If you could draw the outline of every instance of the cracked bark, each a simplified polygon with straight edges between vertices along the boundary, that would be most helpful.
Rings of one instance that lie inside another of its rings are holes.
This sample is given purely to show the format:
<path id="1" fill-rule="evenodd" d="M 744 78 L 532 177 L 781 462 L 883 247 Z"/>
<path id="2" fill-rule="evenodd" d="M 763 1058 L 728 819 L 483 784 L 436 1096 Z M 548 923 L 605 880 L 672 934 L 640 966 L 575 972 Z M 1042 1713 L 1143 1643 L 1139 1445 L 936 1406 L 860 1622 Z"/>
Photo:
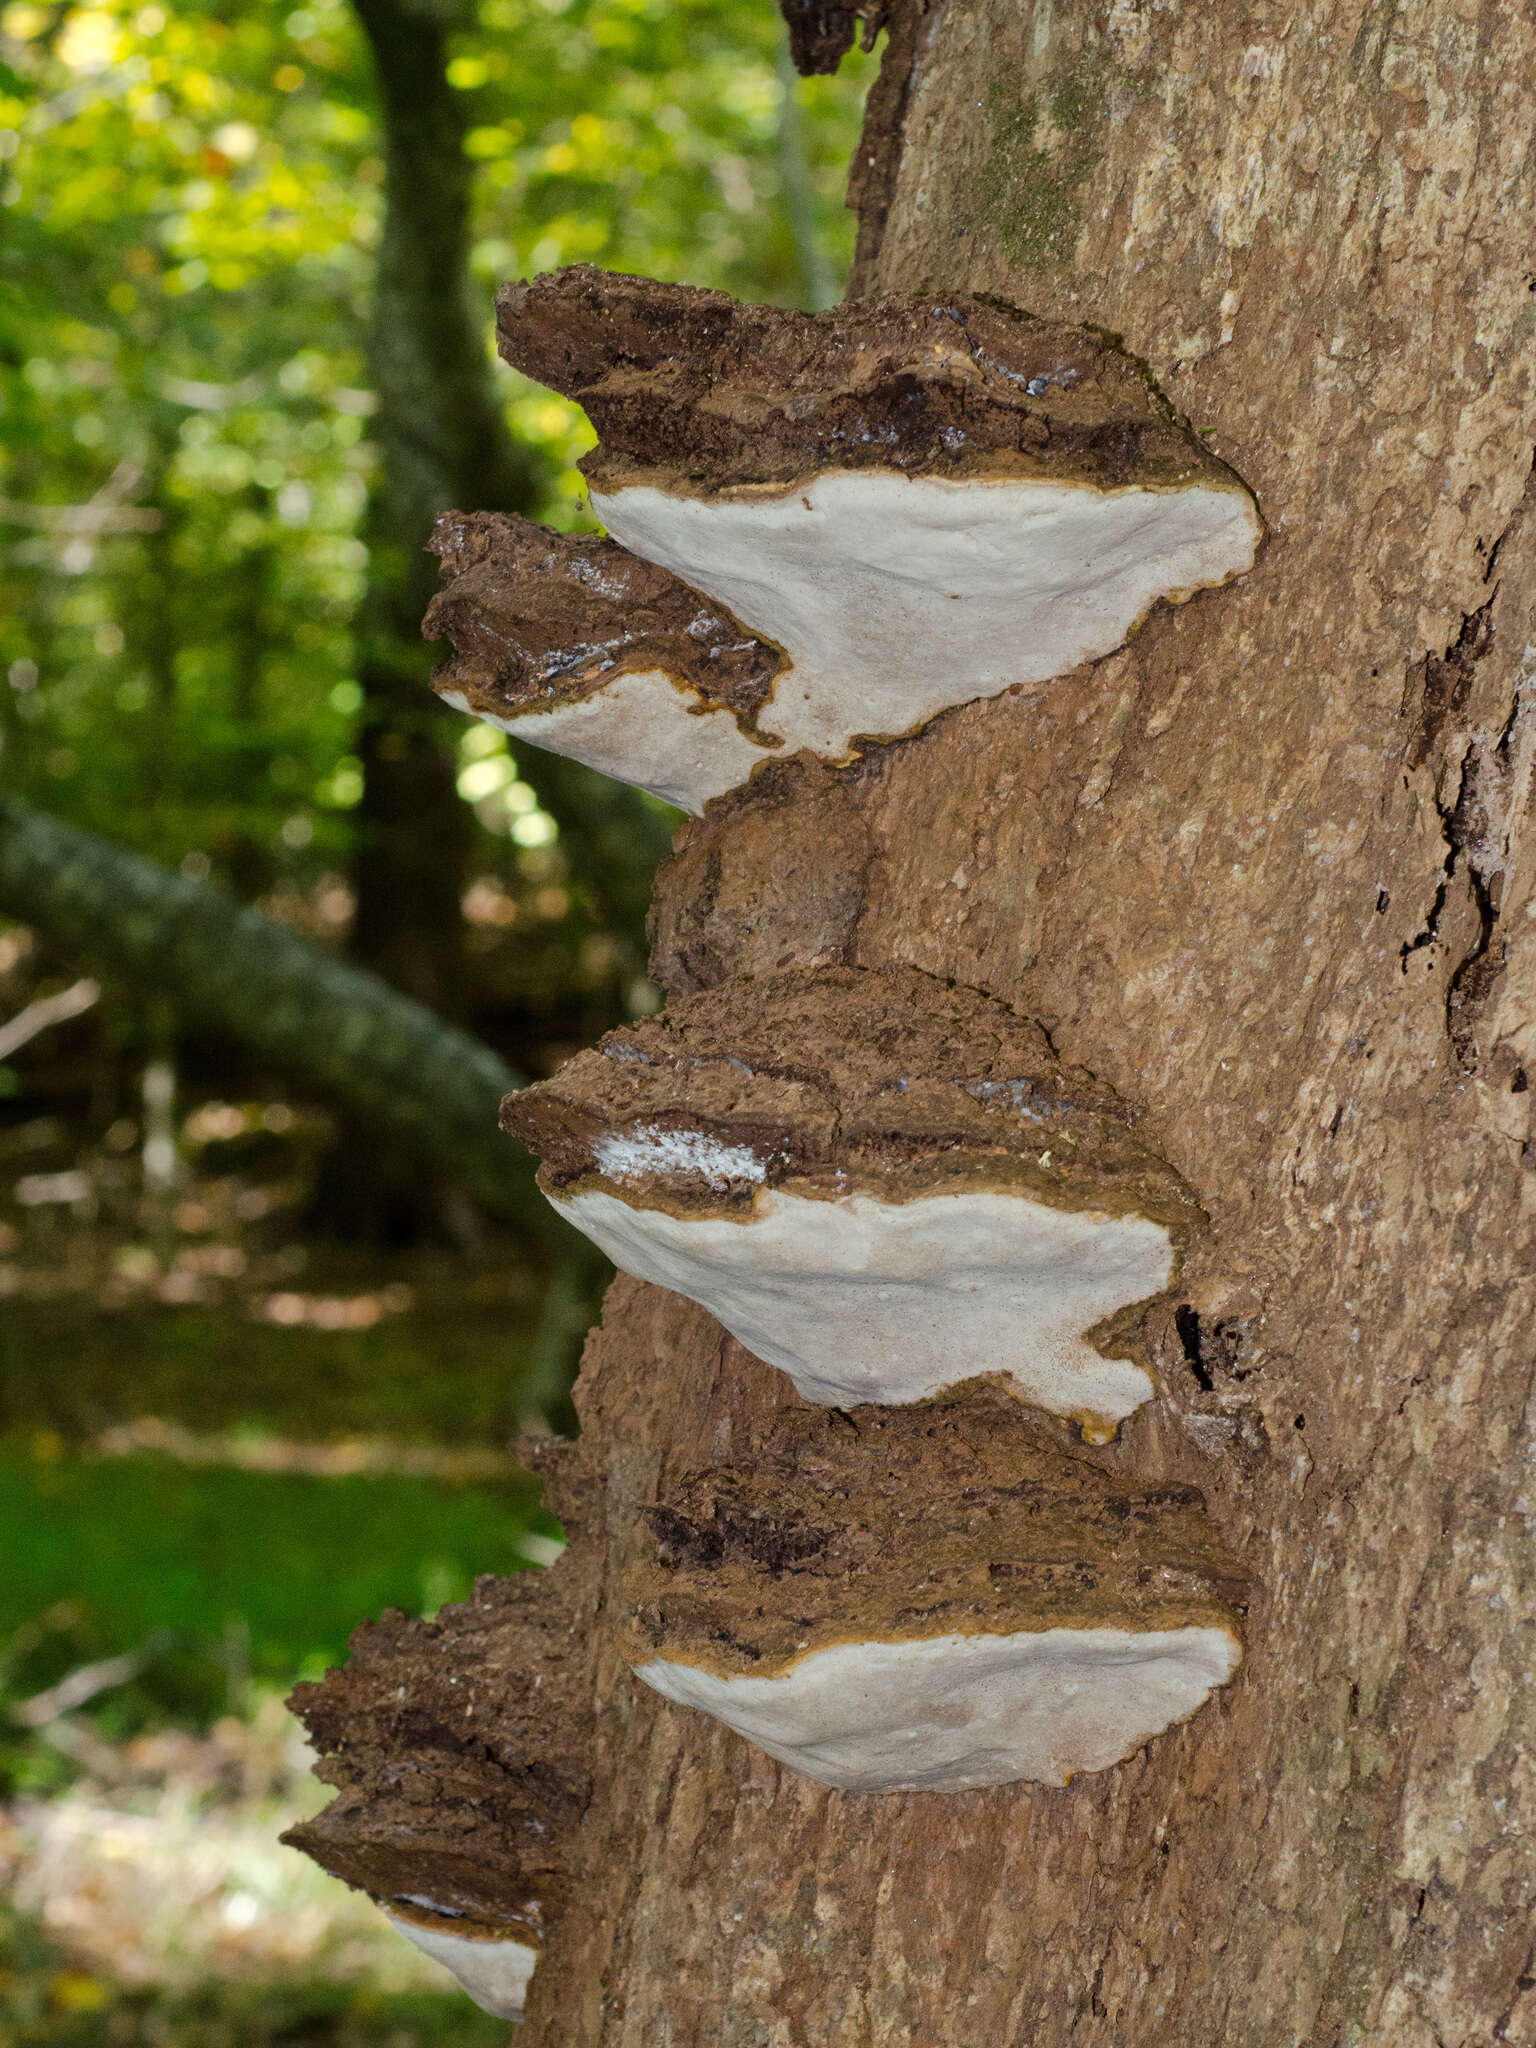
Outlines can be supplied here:
<path id="1" fill-rule="evenodd" d="M 535 1980 L 524 2043 L 579 2048 L 889 2048 L 889 2044 L 1453 2048 L 1536 2043 L 1536 1739 L 1532 1300 L 1536 926 L 1531 789 L 1536 750 L 1536 532 L 1529 504 L 1536 360 L 1536 16 L 1514 0 L 1248 0 L 1204 10 L 1132 0 L 949 0 L 895 16 L 893 70 L 864 153 L 862 288 L 994 290 L 1042 314 L 1115 328 L 1261 496 L 1272 540 L 1243 584 L 1155 616 L 1125 651 L 1044 691 L 970 705 L 846 770 L 783 764 L 685 830 L 657 895 L 656 966 L 671 994 L 797 962 L 905 963 L 1000 995 L 1146 1112 L 1145 1135 L 1209 1204 L 1214 1232 L 1147 1327 L 1165 1393 L 1097 1457 L 1115 1469 L 1199 1486 L 1255 1584 L 1245 1668 L 1211 1707 L 1119 1768 L 1050 1793 L 1023 1786 L 959 1797 L 838 1795 L 792 1777 L 719 1728 L 644 1694 L 602 1645 L 595 1794 L 583 1828 L 584 1883 Z M 610 1584 L 638 1510 L 690 1466 L 749 1458 L 790 1394 L 688 1303 L 622 1280 L 590 1345 L 579 1400 L 610 1490 Z"/>

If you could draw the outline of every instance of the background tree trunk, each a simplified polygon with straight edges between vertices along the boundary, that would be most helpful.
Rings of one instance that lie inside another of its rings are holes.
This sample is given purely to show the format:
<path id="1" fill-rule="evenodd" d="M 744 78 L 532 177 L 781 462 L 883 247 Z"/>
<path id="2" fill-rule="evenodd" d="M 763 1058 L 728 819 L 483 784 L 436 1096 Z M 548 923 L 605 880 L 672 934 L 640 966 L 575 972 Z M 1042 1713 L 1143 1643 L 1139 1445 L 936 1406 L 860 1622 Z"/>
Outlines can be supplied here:
<path id="1" fill-rule="evenodd" d="M 461 910 L 476 826 L 456 791 L 456 746 L 464 719 L 437 701 L 425 684 L 438 654 L 421 637 L 421 620 L 439 580 L 427 543 L 438 514 L 457 505 L 531 515 L 539 510 L 546 480 L 533 453 L 514 441 L 501 408 L 490 349 L 490 295 L 477 307 L 470 277 L 473 165 L 463 148 L 474 107 L 447 79 L 453 32 L 470 20 L 462 0 L 353 0 L 373 58 L 379 94 L 386 190 L 369 339 L 369 373 L 380 404 L 372 426 L 380 456 L 364 522 L 370 566 L 357 624 L 357 675 L 363 698 L 356 745 L 365 784 L 355 819 L 353 954 L 366 967 L 444 1017 L 463 1022 L 474 1013 L 474 973 Z M 571 873 L 598 921 L 639 932 L 650 870 L 665 847 L 665 828 L 636 791 L 519 746 L 519 767 L 566 836 Z M 327 1158 L 314 1206 L 316 1222 L 347 1235 L 406 1240 L 440 1223 L 440 1187 L 408 1172 L 362 1128 Z"/>
<path id="2" fill-rule="evenodd" d="M 419 632 L 422 615 L 437 586 L 436 562 L 425 550 L 437 515 L 461 503 L 526 514 L 535 509 L 540 485 L 535 465 L 512 441 L 497 400 L 486 339 L 488 311 L 472 303 L 469 276 L 472 165 L 462 148 L 470 116 L 445 75 L 457 10 L 436 0 L 353 0 L 373 55 L 380 98 L 385 194 L 369 350 L 370 373 L 380 405 L 374 422 L 380 464 L 367 509 L 368 581 L 358 626 L 358 679 L 364 695 L 357 749 L 365 771 L 353 872 L 357 904 L 352 943 L 357 957 L 400 989 L 446 1016 L 461 1016 L 466 996 L 461 908 L 473 822 L 456 794 L 453 743 L 462 726 L 424 687 L 434 657 Z"/>
<path id="3" fill-rule="evenodd" d="M 1245 1668 L 1192 1723 L 1070 1789 L 854 1797 L 801 1781 L 702 1717 L 660 1703 L 603 1653 L 597 1797 L 587 1820 L 582 1901 L 557 1928 L 533 1989 L 525 2048 L 795 2048 L 1380 2045 L 1536 2044 L 1533 1485 L 1530 1068 L 1536 1049 L 1536 928 L 1530 786 L 1536 735 L 1536 538 L 1528 513 L 1536 352 L 1536 18 L 1521 0 L 1239 0 L 912 0 L 896 19 L 857 174 L 867 223 L 859 289 L 991 289 L 1042 313 L 1116 328 L 1261 497 L 1272 537 L 1250 578 L 1153 618 L 1125 652 L 1044 690 L 969 706 L 849 770 L 774 769 L 687 831 L 658 892 L 657 971 L 671 994 L 774 962 L 907 963 L 1002 996 L 1148 1113 L 1147 1134 L 1209 1205 L 1215 1233 L 1153 1325 L 1166 1390 L 1103 1456 L 1117 1466 L 1196 1482 L 1255 1579 Z M 607 1469 L 614 1548 L 661 1471 L 750 1452 L 786 1385 L 678 1298 L 620 1281 L 577 1390 L 592 1448 Z"/>

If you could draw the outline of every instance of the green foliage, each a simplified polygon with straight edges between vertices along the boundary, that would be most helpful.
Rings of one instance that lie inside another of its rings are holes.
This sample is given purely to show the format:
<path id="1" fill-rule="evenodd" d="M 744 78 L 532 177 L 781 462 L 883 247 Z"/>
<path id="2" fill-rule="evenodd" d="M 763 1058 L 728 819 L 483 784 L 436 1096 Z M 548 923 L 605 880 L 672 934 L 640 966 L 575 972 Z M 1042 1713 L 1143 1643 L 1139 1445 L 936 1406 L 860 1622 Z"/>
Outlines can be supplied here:
<path id="1" fill-rule="evenodd" d="M 0 492 L 0 775 L 45 807 L 197 874 L 222 870 L 244 894 L 303 885 L 348 862 L 359 777 L 352 621 L 368 569 L 360 522 L 374 462 L 363 344 L 383 174 L 368 52 L 344 0 L 167 7 L 120 0 L 68 11 L 23 2 L 0 14 L 0 388 L 6 447 Z M 780 195 L 783 85 L 773 58 L 782 29 L 772 0 L 488 0 L 459 36 L 448 76 L 473 106 L 468 149 L 478 168 L 475 281 L 488 309 L 495 280 L 583 258 L 786 301 L 803 297 L 802 263 Z M 839 201 L 866 65 L 795 86 L 822 243 L 840 272 L 852 233 Z M 504 373 L 509 420 L 554 482 L 545 516 L 565 526 L 587 518 L 573 460 L 591 439 L 579 412 Z M 559 886 L 535 820 L 481 803 L 483 866 L 519 904 Z M 603 905 L 582 924 L 580 884 L 549 924 L 578 920 L 565 950 L 545 948 L 544 969 L 571 979 L 604 972 L 586 944 L 613 912 Z"/>
<path id="2" fill-rule="evenodd" d="M 520 1570 L 526 1562 L 517 1544 L 536 1516 L 537 1482 L 511 1468 L 503 1486 L 462 1487 L 393 1473 L 337 1478 L 182 1465 L 163 1458 L 83 1459 L 60 1455 L 57 1441 L 41 1435 L 32 1446 L 0 1446 L 0 1545 L 9 1562 L 0 1590 L 0 1646 L 42 1622 L 38 1639 L 6 1683 L 12 1693 L 42 1688 L 82 1662 L 131 1650 L 164 1629 L 168 1645 L 132 1684 L 103 1697 L 96 1719 L 105 1733 L 123 1734 L 169 1714 L 203 1721 L 222 1709 L 231 1686 L 251 1676 L 283 1684 L 339 1661 L 357 1621 L 395 1605 L 415 1614 L 467 1596 L 478 1573 Z M 230 1670 L 232 1641 L 243 1670 Z"/>
<path id="3" fill-rule="evenodd" d="M 461 1295 L 435 1313 L 385 1317 L 369 1328 L 295 1331 L 224 1310 L 151 1306 L 107 1312 L 78 1297 L 9 1298 L 0 1321 L 0 1433 L 52 1431 L 70 1443 L 146 1415 L 170 1416 L 197 1433 L 249 1430 L 322 1441 L 343 1436 L 381 1436 L 404 1444 L 493 1445 L 516 1433 L 525 1406 L 532 1302 L 482 1304 Z"/>

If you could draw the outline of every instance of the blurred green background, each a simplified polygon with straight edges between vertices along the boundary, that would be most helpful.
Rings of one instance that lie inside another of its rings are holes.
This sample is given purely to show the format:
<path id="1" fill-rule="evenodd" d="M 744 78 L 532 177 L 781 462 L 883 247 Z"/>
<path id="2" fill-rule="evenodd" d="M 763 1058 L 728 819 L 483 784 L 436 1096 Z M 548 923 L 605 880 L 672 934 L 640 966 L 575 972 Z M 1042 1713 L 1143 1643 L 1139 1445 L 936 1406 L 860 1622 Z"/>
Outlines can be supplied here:
<path id="1" fill-rule="evenodd" d="M 547 1563 L 557 1531 L 504 1446 L 517 1431 L 569 1427 L 568 1381 L 603 1269 L 540 1217 L 517 1149 L 483 1141 L 497 1094 L 659 1000 L 645 973 L 644 912 L 676 813 L 441 708 L 417 625 L 435 578 L 423 546 L 437 510 L 498 505 L 570 530 L 592 524 L 576 462 L 592 438 L 580 411 L 495 363 L 489 314 L 495 282 L 583 260 L 812 308 L 839 296 L 853 240 L 841 193 L 874 60 L 854 57 L 834 79 L 793 78 L 774 0 L 316 0 L 310 5 L 60 5 L 0 11 L 0 1328 L 0 2044 L 488 2042 L 505 2038 L 343 1893 L 272 1842 L 284 1819 L 318 1801 L 279 1695 L 342 1654 L 351 1625 L 391 1604 L 422 1613 L 467 1593 L 475 1574 Z M 375 1003 L 374 1052 L 347 1057 L 349 1003 Z"/>

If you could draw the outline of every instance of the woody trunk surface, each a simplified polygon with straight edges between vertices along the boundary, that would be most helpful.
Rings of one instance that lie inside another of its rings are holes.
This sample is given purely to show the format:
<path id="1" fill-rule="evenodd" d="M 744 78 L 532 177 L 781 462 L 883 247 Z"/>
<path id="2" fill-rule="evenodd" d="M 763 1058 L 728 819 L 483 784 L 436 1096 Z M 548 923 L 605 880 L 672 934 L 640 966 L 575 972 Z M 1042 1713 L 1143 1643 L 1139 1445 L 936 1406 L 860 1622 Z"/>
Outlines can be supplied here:
<path id="1" fill-rule="evenodd" d="M 951 0 L 898 13 L 859 168 L 866 232 L 857 289 L 990 289 L 1047 317 L 1113 326 L 1258 494 L 1272 537 L 1256 571 L 1219 601 L 1156 616 L 1126 651 L 1047 697 L 976 702 L 850 768 L 772 769 L 687 832 L 657 896 L 657 970 L 674 998 L 736 974 L 818 961 L 909 966 L 986 990 L 1047 1024 L 1058 1052 L 1155 1111 L 1150 1137 L 1211 1208 L 1211 1232 L 1155 1336 L 1166 1391 L 1095 1457 L 1201 1490 L 1253 1583 L 1245 1667 L 1190 1728 L 1068 1788 L 861 1796 L 818 1787 L 634 1686 L 607 1647 L 582 1885 L 534 1980 L 524 2041 L 578 2048 L 1177 2043 L 1182 2047 L 1535 2042 L 1530 1485 L 1532 1175 L 1527 1151 L 1536 970 L 1530 795 L 1536 548 L 1525 505 L 1533 448 L 1536 22 L 1517 4 L 1180 8 Z M 614 1474 L 616 1566 L 633 1512 L 671 1471 L 750 1459 L 788 1393 L 686 1302 L 620 1281 L 589 1349 L 584 1410 L 592 1448 Z"/>

